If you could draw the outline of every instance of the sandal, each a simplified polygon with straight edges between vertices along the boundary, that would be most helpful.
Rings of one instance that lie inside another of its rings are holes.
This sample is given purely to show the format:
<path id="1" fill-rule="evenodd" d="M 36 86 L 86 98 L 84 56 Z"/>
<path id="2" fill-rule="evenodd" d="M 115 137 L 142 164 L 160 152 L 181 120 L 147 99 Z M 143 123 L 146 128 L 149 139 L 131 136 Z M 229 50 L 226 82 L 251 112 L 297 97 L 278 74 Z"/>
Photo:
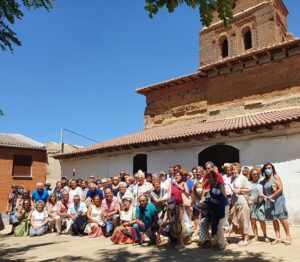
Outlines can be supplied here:
<path id="1" fill-rule="evenodd" d="M 271 245 L 275 245 L 281 243 L 282 241 L 283 240 L 279 239 L 276 238 L 275 240 L 271 242 Z"/>
<path id="2" fill-rule="evenodd" d="M 259 241 L 259 239 L 254 238 L 249 241 L 252 243 L 254 243 Z"/>
<path id="3" fill-rule="evenodd" d="M 265 243 L 270 243 L 270 239 L 267 237 L 265 237 L 264 240 Z"/>
<path id="4" fill-rule="evenodd" d="M 287 238 L 284 242 L 285 245 L 287 246 L 291 245 L 291 238 Z"/>
<path id="5" fill-rule="evenodd" d="M 249 245 L 249 241 L 241 241 L 240 243 L 239 241 L 239 246 L 242 247 Z"/>

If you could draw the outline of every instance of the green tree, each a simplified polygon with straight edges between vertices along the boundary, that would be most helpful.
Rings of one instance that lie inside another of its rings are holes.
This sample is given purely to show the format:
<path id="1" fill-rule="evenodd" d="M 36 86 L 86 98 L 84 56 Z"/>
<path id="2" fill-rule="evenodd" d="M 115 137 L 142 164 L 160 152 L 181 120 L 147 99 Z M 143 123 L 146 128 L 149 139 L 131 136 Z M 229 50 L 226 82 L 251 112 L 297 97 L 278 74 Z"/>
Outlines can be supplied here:
<path id="1" fill-rule="evenodd" d="M 233 5 L 236 0 L 146 0 L 145 10 L 148 11 L 150 18 L 154 18 L 154 15 L 158 13 L 160 9 L 165 8 L 171 13 L 174 12 L 176 8 L 184 4 L 194 9 L 198 8 L 200 15 L 201 22 L 204 26 L 208 26 L 212 23 L 213 15 L 213 11 L 217 11 L 219 18 L 224 21 L 225 26 L 227 26 L 228 22 L 232 17 L 232 9 Z"/>
<path id="2" fill-rule="evenodd" d="M 56 0 L 0 0 L 0 48 L 4 51 L 8 50 L 13 51 L 13 45 L 21 46 L 21 42 L 18 38 L 16 34 L 10 27 L 17 20 L 21 20 L 24 16 L 22 9 L 24 7 L 29 10 L 35 9 L 42 8 L 48 11 L 53 8 L 53 2 Z"/>

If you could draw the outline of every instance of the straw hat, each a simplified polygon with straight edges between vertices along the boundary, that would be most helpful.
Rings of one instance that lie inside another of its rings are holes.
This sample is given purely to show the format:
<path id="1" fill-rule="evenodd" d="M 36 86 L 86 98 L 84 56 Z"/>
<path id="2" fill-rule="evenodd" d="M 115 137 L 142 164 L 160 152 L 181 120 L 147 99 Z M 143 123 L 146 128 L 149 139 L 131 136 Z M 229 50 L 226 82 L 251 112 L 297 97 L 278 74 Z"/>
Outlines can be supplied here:
<path id="1" fill-rule="evenodd" d="M 182 234 L 183 230 L 183 225 L 180 223 L 176 221 L 172 223 L 170 227 L 170 232 L 172 236 L 176 238 L 180 236 Z"/>

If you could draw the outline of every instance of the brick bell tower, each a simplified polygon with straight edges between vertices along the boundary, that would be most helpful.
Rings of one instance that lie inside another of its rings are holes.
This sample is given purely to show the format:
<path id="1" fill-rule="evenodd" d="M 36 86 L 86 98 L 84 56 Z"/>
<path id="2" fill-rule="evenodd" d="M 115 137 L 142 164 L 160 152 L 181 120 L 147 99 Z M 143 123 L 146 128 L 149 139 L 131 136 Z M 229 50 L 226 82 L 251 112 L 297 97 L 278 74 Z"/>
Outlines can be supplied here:
<path id="1" fill-rule="evenodd" d="M 207 28 L 203 28 L 200 33 L 200 55 L 199 53 L 200 63 L 199 67 L 202 68 L 208 65 L 219 62 L 225 59 L 240 55 L 252 51 L 284 42 L 293 38 L 293 36 L 287 32 L 287 19 L 288 11 L 283 1 L 281 0 L 236 0 L 233 4 L 233 18 L 227 28 L 224 27 L 223 22 L 218 18 L 217 13 L 214 14 L 214 18 L 211 26 Z"/>

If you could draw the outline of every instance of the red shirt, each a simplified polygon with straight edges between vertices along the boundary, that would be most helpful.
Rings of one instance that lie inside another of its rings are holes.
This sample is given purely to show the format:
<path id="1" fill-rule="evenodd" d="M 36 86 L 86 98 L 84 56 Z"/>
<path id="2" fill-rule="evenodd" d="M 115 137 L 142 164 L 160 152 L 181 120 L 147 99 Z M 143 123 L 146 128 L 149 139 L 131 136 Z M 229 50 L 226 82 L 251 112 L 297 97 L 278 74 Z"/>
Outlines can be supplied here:
<path id="1" fill-rule="evenodd" d="M 224 184 L 224 181 L 222 175 L 218 172 L 214 172 L 217 174 L 218 178 L 218 182 Z M 204 184 L 205 184 L 207 180 L 206 176 L 204 176 L 202 182 Z M 207 191 L 208 190 L 210 189 L 210 185 L 209 183 L 206 187 Z"/>

